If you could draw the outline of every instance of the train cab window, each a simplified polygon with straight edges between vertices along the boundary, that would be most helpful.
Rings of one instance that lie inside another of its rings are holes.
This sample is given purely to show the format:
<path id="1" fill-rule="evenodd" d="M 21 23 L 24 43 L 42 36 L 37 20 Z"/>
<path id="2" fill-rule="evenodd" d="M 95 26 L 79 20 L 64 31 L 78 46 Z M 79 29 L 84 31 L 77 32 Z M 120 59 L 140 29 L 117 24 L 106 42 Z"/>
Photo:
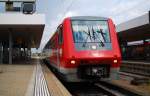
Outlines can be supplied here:
<path id="1" fill-rule="evenodd" d="M 58 36 L 59 44 L 62 44 L 63 40 L 63 34 L 62 25 L 60 25 L 60 27 L 58 29 L 58 33 L 59 35 Z"/>
<path id="2" fill-rule="evenodd" d="M 111 42 L 109 29 L 108 22 L 105 20 L 72 20 L 72 26 L 74 42 L 76 47 L 76 49 L 81 50 L 92 50 L 90 49 L 95 50 L 95 49 L 98 50 L 104 50 L 109 49 L 107 50 L 112 50 L 112 46 Z M 96 46 L 94 47 L 92 49 L 92 46 Z"/>
<path id="3" fill-rule="evenodd" d="M 79 43 L 80 41 L 80 43 L 83 42 L 99 42 L 110 43 L 109 29 L 108 26 L 107 21 L 93 20 L 94 21 L 90 20 L 76 20 L 72 21 L 73 28 L 74 40 L 74 41 Z"/>

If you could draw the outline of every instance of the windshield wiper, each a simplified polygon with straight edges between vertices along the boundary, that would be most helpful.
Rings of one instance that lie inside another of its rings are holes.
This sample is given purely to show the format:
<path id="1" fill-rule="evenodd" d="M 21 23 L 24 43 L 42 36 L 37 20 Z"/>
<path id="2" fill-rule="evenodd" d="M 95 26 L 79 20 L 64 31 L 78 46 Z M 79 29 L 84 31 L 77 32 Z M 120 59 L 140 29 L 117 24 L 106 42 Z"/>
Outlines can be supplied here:
<path id="1" fill-rule="evenodd" d="M 100 43 L 103 48 L 105 46 L 103 42 L 102 43 L 102 39 L 101 41 L 100 39 L 94 30 L 92 26 L 92 34 L 91 36 L 90 29 L 88 26 L 88 33 L 84 31 L 82 32 L 84 32 L 88 35 L 85 41 L 82 46 L 85 47 L 86 44 L 89 37 L 90 37 L 91 42 L 93 38 L 95 42 L 96 38 L 98 38 L 100 42 L 97 43 Z M 105 40 L 104 37 L 105 39 L 104 34 L 106 33 L 100 32 L 97 33 L 101 33 L 102 36 L 105 42 Z M 92 35 L 93 35 L 93 36 L 92 37 Z"/>
<path id="2" fill-rule="evenodd" d="M 86 44 L 89 37 L 90 37 L 90 40 L 92 40 L 92 37 L 88 26 L 88 33 L 84 31 L 82 32 L 85 32 L 87 35 L 87 37 L 85 41 L 82 46 L 85 47 Z"/>
<path id="3" fill-rule="evenodd" d="M 92 33 L 94 41 L 95 41 L 96 38 L 94 28 L 93 30 L 93 25 L 92 27 Z"/>
<path id="4" fill-rule="evenodd" d="M 106 39 L 104 35 L 105 35 L 107 34 L 103 32 L 103 29 L 99 28 L 99 31 L 96 32 L 100 33 L 104 41 L 105 43 L 106 41 Z"/>
<path id="5" fill-rule="evenodd" d="M 92 26 L 92 28 L 93 38 L 95 42 L 96 36 L 98 38 L 100 42 L 102 47 L 104 47 L 104 42 L 103 44 L 102 40 L 100 40 L 100 37 L 99 39 L 98 34 L 97 35 L 93 28 Z"/>

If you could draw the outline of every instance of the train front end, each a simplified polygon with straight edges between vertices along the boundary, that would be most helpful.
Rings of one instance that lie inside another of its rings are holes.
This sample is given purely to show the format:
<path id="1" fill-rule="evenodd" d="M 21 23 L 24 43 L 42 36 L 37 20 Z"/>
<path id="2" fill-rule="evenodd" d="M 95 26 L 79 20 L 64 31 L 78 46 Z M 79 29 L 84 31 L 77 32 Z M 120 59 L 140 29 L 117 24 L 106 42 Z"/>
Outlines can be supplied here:
<path id="1" fill-rule="evenodd" d="M 73 17 L 71 18 L 67 18 L 64 22 L 64 44 L 65 48 L 63 49 L 64 55 L 64 60 L 65 62 L 60 69 L 63 74 L 65 74 L 65 78 L 69 81 L 82 81 L 106 79 L 109 80 L 118 78 L 117 73 L 118 75 L 118 69 L 119 71 L 121 57 L 115 29 L 115 27 L 111 19 L 99 17 Z"/>

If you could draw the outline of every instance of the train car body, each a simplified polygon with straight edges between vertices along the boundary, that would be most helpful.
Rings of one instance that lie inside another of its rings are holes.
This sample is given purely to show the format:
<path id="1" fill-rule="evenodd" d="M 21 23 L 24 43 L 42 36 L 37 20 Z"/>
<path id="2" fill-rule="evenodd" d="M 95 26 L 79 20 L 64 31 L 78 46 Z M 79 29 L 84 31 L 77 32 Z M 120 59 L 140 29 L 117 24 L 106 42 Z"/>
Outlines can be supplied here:
<path id="1" fill-rule="evenodd" d="M 49 53 L 47 59 L 48 60 L 50 65 L 58 71 L 66 81 L 75 82 L 86 81 L 90 80 L 103 79 L 109 79 L 107 80 L 118 78 L 117 76 L 120 65 L 121 58 L 120 51 L 116 34 L 115 27 L 111 19 L 108 18 L 98 17 L 82 16 L 79 16 L 75 17 L 69 17 L 65 19 L 64 20 L 59 26 L 56 31 L 47 44 L 45 48 L 45 52 Z"/>

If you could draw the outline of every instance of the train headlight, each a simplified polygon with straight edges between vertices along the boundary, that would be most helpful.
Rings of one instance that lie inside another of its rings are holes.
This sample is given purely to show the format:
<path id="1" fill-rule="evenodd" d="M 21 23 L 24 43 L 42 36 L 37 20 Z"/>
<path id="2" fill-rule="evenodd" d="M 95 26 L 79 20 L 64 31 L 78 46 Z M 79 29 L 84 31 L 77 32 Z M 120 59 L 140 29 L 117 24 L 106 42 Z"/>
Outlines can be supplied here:
<path id="1" fill-rule="evenodd" d="M 117 63 L 118 63 L 118 59 L 117 61 L 116 59 L 112 62 Z"/>
<path id="2" fill-rule="evenodd" d="M 75 64 L 77 62 L 75 60 L 71 60 L 70 62 L 71 64 Z"/>

